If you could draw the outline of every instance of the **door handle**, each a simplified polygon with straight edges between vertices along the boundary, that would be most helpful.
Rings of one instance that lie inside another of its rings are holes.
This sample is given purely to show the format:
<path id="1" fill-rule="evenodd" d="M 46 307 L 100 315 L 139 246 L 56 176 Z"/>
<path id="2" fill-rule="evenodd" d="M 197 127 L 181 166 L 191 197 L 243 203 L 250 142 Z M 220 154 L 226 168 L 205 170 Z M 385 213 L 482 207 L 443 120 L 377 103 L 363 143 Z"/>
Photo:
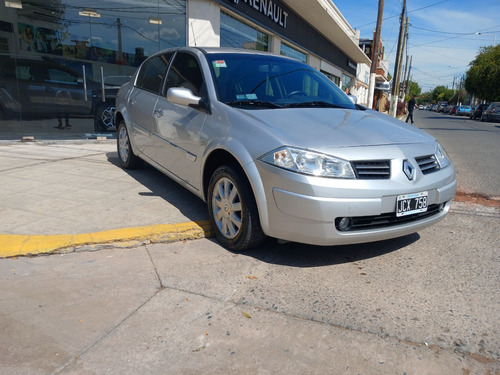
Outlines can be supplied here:
<path id="1" fill-rule="evenodd" d="M 154 113 L 157 118 L 161 118 L 162 117 L 164 113 L 163 109 L 159 108 L 161 109 L 156 109 L 155 108 Z"/>

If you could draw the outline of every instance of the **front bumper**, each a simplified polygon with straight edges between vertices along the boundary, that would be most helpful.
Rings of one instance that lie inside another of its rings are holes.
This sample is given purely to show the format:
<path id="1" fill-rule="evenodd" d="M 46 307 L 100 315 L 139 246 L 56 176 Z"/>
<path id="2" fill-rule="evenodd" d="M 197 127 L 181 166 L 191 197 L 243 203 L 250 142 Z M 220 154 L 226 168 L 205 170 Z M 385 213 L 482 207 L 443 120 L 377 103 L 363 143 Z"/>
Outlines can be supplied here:
<path id="1" fill-rule="evenodd" d="M 367 180 L 347 180 L 329 179 L 306 176 L 287 171 L 262 163 L 259 168 L 265 192 L 265 209 L 265 213 L 268 225 L 262 228 L 267 235 L 284 240 L 317 245 L 336 245 L 369 242 L 407 235 L 429 226 L 443 219 L 448 212 L 456 191 L 456 181 L 453 165 L 429 175 L 419 175 L 412 183 L 405 177 L 397 175 L 388 180 L 375 181 Z M 407 194 L 428 191 L 428 206 L 435 207 L 429 214 L 399 221 L 348 231 L 339 231 L 334 224 L 337 218 L 346 217 L 363 219 L 367 217 L 387 217 L 395 213 L 397 196 L 403 194 Z"/>

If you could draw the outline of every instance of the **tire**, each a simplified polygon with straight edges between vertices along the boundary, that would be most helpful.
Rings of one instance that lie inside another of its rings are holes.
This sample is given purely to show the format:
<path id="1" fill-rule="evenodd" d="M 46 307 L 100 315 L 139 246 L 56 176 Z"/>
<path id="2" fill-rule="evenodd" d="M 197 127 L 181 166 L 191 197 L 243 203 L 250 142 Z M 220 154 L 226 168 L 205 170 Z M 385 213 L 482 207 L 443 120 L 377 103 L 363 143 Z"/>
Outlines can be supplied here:
<path id="1" fill-rule="evenodd" d="M 223 246 L 233 251 L 242 251 L 256 246 L 263 242 L 266 237 L 261 228 L 256 202 L 249 184 L 244 174 L 240 169 L 233 165 L 226 165 L 218 168 L 213 174 L 209 183 L 207 198 L 209 217 L 217 238 Z"/>
<path id="2" fill-rule="evenodd" d="M 99 106 L 96 111 L 94 121 L 94 130 L 97 132 L 103 132 L 108 131 L 115 126 L 114 121 L 114 117 L 115 109 L 114 104 L 106 103 Z"/>
<path id="3" fill-rule="evenodd" d="M 129 137 L 128 131 L 123 121 L 121 121 L 118 127 L 117 134 L 117 150 L 120 163 L 121 166 L 126 169 L 136 169 L 142 165 L 142 160 L 134 154 L 132 147 Z"/>

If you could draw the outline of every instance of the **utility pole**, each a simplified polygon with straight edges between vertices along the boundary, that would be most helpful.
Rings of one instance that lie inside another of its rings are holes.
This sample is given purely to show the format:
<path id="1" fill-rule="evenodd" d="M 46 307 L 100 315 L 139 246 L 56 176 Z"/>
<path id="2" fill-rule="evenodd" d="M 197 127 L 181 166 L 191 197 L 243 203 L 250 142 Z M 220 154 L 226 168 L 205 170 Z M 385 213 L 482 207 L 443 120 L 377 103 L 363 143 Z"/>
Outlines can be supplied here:
<path id="1" fill-rule="evenodd" d="M 407 94 L 409 93 L 410 78 L 410 74 L 412 65 L 412 56 L 410 56 L 410 63 L 408 71 L 408 75 L 407 77 L 406 84 L 405 89 L 406 87 L 405 94 Z"/>
<path id="2" fill-rule="evenodd" d="M 377 21 L 374 39 L 373 53 L 372 58 L 370 73 L 369 89 L 368 96 L 368 107 L 373 109 L 373 100 L 375 87 L 376 75 L 376 71 L 378 67 L 380 48 L 381 31 L 382 25 L 383 16 L 384 0 L 379 0 Z"/>
<path id="3" fill-rule="evenodd" d="M 398 96 L 402 93 L 400 92 L 401 86 L 400 84 L 401 80 L 401 68 L 403 60 L 403 52 L 405 49 L 406 42 L 407 38 L 408 18 L 407 16 L 405 19 L 404 29 L 403 40 L 402 42 L 400 55 L 399 64 L 400 69 L 398 70 L 397 81 L 397 97 L 399 101 L 399 97 Z"/>
<path id="4" fill-rule="evenodd" d="M 406 55 L 406 63 L 404 69 L 404 75 L 403 73 L 401 88 L 402 86 L 402 91 L 406 92 L 406 79 L 408 67 L 408 61 L 409 57 L 410 56 Z"/>
<path id="5" fill-rule="evenodd" d="M 395 61 L 394 72 L 392 79 L 393 84 L 392 85 L 391 113 L 391 116 L 396 117 L 397 109 L 399 81 L 398 75 L 400 70 L 400 63 L 399 65 L 400 56 L 402 53 L 402 41 L 404 37 L 404 30 L 406 7 L 406 0 L 403 0 L 403 4 L 402 11 L 400 19 L 400 30 L 398 40 L 398 44 L 396 57 Z"/>

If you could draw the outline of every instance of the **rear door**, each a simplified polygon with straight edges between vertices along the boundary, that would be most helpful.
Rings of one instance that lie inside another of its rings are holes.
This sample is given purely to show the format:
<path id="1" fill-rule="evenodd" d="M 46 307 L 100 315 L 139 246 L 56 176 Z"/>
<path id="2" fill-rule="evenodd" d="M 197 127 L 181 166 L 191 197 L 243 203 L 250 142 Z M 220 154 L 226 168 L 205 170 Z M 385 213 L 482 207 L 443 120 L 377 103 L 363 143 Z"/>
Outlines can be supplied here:
<path id="1" fill-rule="evenodd" d="M 139 152 L 156 161 L 155 156 L 155 149 L 153 137 L 154 129 L 156 124 L 155 117 L 155 108 L 162 85 L 167 72 L 170 58 L 173 53 L 159 55 L 145 61 L 141 66 L 136 81 L 135 86 L 129 96 L 128 111 L 132 126 L 132 137 Z"/>

